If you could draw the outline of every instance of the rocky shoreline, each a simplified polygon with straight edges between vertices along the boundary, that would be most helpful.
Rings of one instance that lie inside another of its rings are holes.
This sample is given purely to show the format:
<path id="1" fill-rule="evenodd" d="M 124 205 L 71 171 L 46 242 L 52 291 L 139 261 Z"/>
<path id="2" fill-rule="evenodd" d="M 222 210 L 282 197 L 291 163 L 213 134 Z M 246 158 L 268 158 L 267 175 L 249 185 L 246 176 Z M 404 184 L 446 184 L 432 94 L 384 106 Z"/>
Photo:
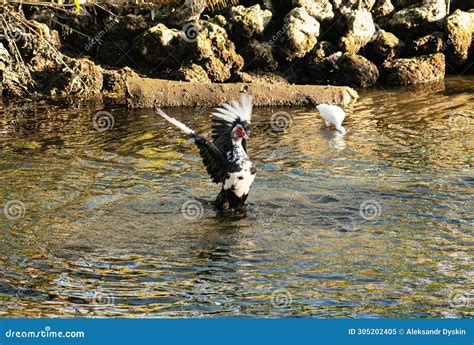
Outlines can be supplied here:
<path id="1" fill-rule="evenodd" d="M 126 83 L 128 78 L 154 78 L 203 84 L 220 83 L 258 83 L 282 85 L 297 84 L 341 85 L 362 88 L 374 85 L 402 86 L 443 80 L 446 73 L 472 73 L 474 58 L 474 1 L 450 1 L 450 13 L 444 0 L 292 0 L 285 1 L 251 0 L 218 9 L 193 8 L 179 3 L 132 5 L 123 6 L 98 4 L 82 5 L 79 14 L 75 9 L 40 5 L 3 5 L 0 9 L 2 28 L 0 32 L 0 70 L 2 95 L 14 98 L 32 95 L 94 97 L 100 95 L 119 100 L 128 98 Z"/>

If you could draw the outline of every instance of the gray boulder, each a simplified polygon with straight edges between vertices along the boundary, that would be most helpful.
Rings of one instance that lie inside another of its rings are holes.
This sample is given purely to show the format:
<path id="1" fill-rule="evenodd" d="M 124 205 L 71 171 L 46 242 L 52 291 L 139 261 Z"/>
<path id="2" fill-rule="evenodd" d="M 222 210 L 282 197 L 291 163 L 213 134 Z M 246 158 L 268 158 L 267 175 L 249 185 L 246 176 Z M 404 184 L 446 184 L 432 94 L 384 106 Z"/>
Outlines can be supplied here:
<path id="1" fill-rule="evenodd" d="M 445 75 L 445 56 L 441 52 L 436 54 L 419 56 L 420 57 L 397 59 L 386 62 L 382 67 L 380 71 L 382 82 L 389 85 L 403 86 L 442 80 Z"/>
<path id="2" fill-rule="evenodd" d="M 290 11 L 284 19 L 284 24 L 282 34 L 279 39 L 280 52 L 286 60 L 291 61 L 295 59 L 304 57 L 315 45 L 319 36 L 320 24 L 316 19 L 309 15 L 304 7 L 298 7 Z"/>

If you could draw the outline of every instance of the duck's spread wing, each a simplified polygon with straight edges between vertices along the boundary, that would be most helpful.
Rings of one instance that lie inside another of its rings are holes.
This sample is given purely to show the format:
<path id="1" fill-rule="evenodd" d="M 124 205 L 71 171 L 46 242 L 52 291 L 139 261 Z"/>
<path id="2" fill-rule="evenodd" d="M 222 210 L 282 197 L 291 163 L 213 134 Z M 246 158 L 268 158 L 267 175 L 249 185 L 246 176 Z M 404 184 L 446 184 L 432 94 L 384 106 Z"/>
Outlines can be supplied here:
<path id="1" fill-rule="evenodd" d="M 229 172 L 233 172 L 238 169 L 238 165 L 234 163 L 228 162 L 224 154 L 219 147 L 218 147 L 213 143 L 206 140 L 205 138 L 198 134 L 194 134 L 195 143 L 199 149 L 200 155 L 202 159 L 204 165 L 207 171 L 211 177 L 213 182 L 218 183 L 223 183 L 227 176 Z"/>
<path id="2" fill-rule="evenodd" d="M 170 123 L 177 127 L 192 138 L 195 139 L 195 143 L 198 147 L 204 164 L 213 181 L 214 182 L 219 183 L 224 181 L 228 173 L 234 171 L 238 168 L 235 164 L 228 162 L 223 150 L 213 143 L 208 141 L 202 136 L 187 126 L 176 119 L 169 116 L 161 109 L 157 107 L 154 107 L 155 112 L 164 118 Z"/>
<path id="3" fill-rule="evenodd" d="M 250 95 L 242 94 L 239 102 L 233 101 L 224 104 L 212 114 L 215 118 L 213 120 L 213 134 L 212 132 L 213 142 L 207 140 L 202 136 L 179 121 L 165 114 L 162 109 L 155 107 L 155 111 L 172 124 L 180 129 L 191 137 L 195 139 L 195 143 L 199 149 L 200 154 L 206 169 L 215 183 L 223 183 L 229 173 L 237 171 L 241 167 L 229 159 L 229 154 L 233 150 L 231 132 L 238 123 L 248 131 L 250 126 L 252 109 L 252 99 Z M 246 142 L 244 139 L 242 145 L 246 150 Z"/>
<path id="4" fill-rule="evenodd" d="M 213 118 L 213 124 L 212 131 L 213 143 L 223 152 L 229 152 L 232 148 L 232 142 L 231 133 L 235 126 L 239 124 L 248 132 L 250 131 L 251 118 L 252 112 L 252 97 L 247 94 L 241 94 L 240 98 L 240 102 L 235 100 L 224 104 L 220 107 L 212 114 Z M 241 143 L 246 151 L 246 141 L 245 138 Z"/>

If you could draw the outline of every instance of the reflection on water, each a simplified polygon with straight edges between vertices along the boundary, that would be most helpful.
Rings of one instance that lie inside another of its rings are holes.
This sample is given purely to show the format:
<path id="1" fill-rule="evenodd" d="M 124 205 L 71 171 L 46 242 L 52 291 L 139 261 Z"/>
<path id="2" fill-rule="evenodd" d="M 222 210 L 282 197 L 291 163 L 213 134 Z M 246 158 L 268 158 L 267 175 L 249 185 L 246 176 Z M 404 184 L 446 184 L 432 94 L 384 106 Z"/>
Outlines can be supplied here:
<path id="1" fill-rule="evenodd" d="M 461 297 L 473 298 L 474 278 L 472 267 L 473 224 L 473 179 L 472 172 L 474 79 L 450 79 L 443 90 L 430 92 L 390 90 L 363 91 L 360 100 L 348 110 L 345 137 L 326 129 L 311 109 L 283 109 L 291 115 L 291 126 L 284 132 L 271 131 L 270 117 L 278 109 L 255 109 L 250 154 L 259 167 L 246 214 L 218 218 L 208 203 L 216 197 L 219 187 L 209 182 L 194 146 L 149 111 L 109 109 L 115 121 L 113 129 L 98 133 L 90 120 L 100 107 L 25 102 L 0 105 L 0 195 L 6 212 L 0 216 L 0 316 L 84 316 L 172 317 L 228 316 L 403 317 L 473 317 L 472 309 Z M 207 135 L 210 131 L 208 117 L 203 115 L 207 110 L 173 109 L 168 111 Z"/>

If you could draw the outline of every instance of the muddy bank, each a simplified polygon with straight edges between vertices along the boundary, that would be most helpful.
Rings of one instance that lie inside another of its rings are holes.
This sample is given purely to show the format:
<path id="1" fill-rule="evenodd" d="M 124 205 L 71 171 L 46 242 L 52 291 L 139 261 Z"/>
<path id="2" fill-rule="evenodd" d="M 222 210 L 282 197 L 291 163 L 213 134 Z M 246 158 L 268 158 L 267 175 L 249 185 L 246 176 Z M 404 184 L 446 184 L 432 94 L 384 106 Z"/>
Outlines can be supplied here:
<path id="1" fill-rule="evenodd" d="M 144 78 L 190 82 L 195 90 L 208 90 L 204 85 L 239 83 L 265 85 L 270 97 L 262 97 L 262 103 L 272 103 L 271 92 L 276 93 L 274 103 L 295 104 L 312 103 L 307 99 L 330 99 L 311 90 L 308 98 L 300 85 L 337 85 L 362 88 L 374 85 L 405 86 L 442 81 L 446 73 L 472 73 L 474 58 L 473 40 L 474 24 L 473 1 L 452 1 L 449 10 L 444 0 L 334 0 L 238 1 L 222 1 L 222 8 L 208 7 L 201 1 L 190 7 L 181 0 L 155 4 L 121 6 L 106 4 L 82 5 L 79 13 L 73 8 L 25 5 L 20 9 L 16 6 L 1 7 L 0 57 L 1 91 L 6 96 L 40 95 L 94 97 L 102 94 L 111 99 L 124 100 L 128 97 L 130 106 L 136 107 L 150 102 L 131 94 L 129 79 Z M 173 103 L 194 103 L 187 95 L 178 88 Z M 213 101 L 203 93 L 197 93 L 195 103 Z M 160 94 L 143 89 L 141 97 Z M 234 86 L 225 87 L 231 93 Z M 220 89 L 214 85 L 208 89 Z"/>

